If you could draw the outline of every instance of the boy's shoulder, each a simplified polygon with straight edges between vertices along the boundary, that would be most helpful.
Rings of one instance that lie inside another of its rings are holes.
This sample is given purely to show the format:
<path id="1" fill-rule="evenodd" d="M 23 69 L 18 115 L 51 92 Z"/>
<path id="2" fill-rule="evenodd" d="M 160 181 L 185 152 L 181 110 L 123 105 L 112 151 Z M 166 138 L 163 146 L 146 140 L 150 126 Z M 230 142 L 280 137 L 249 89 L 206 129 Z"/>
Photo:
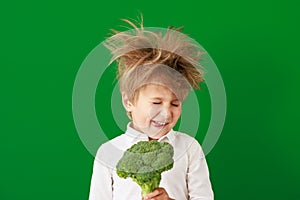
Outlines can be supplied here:
<path id="1" fill-rule="evenodd" d="M 188 134 L 183 132 L 178 131 L 174 131 L 175 139 L 177 141 L 188 143 L 196 143 L 200 145 L 198 141 L 195 138 Z"/>
<path id="2" fill-rule="evenodd" d="M 104 143 L 98 148 L 97 153 L 95 159 L 104 165 L 111 167 L 114 167 L 118 161 L 122 156 L 124 152 L 127 148 L 127 146 L 129 146 L 128 140 L 123 133 L 120 135 Z"/>
<path id="3" fill-rule="evenodd" d="M 200 153 L 201 157 L 205 157 L 204 153 L 200 144 L 197 139 L 186 133 L 181 132 L 177 131 L 175 131 L 175 144 L 177 147 L 178 148 L 179 146 L 180 151 L 184 153 L 192 154 L 196 153 Z"/>

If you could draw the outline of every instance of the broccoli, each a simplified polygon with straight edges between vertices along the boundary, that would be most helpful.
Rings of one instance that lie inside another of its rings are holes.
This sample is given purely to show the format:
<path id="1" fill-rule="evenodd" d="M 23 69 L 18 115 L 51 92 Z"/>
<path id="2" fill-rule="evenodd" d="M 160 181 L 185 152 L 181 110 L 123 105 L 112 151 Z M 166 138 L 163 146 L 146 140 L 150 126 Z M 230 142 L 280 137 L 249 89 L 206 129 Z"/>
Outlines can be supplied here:
<path id="1" fill-rule="evenodd" d="M 144 197 L 155 189 L 158 188 L 161 180 L 161 173 L 165 171 L 170 170 L 173 166 L 174 161 L 173 158 L 174 152 L 173 148 L 169 143 L 165 142 L 159 142 L 155 140 L 150 141 L 141 141 L 135 144 L 125 151 L 122 158 L 119 161 L 116 166 L 118 176 L 125 179 L 129 177 L 134 181 L 141 187 L 142 191 L 142 197 Z"/>

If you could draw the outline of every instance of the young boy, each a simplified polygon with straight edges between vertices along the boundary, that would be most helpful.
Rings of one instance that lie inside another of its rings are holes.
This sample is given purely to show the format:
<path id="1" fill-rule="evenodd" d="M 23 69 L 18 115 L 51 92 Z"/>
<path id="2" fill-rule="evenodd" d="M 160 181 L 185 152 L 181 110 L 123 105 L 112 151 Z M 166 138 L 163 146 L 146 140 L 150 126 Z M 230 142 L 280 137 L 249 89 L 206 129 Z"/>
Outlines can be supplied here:
<path id="1" fill-rule="evenodd" d="M 201 53 L 192 43 L 175 30 L 170 27 L 164 36 L 162 33 L 145 30 L 141 23 L 141 29 L 128 20 L 124 20 L 134 27 L 135 33 L 118 33 L 106 42 L 106 46 L 114 54 L 113 58 L 118 60 L 118 76 L 120 80 L 120 88 L 123 104 L 131 121 L 128 125 L 125 133 L 102 145 L 99 149 L 95 158 L 90 190 L 89 200 L 142 200 L 140 187 L 129 178 L 123 179 L 116 174 L 116 164 L 122 156 L 124 151 L 139 141 L 157 140 L 161 142 L 168 142 L 174 147 L 174 165 L 172 169 L 162 173 L 160 188 L 156 189 L 144 198 L 148 200 L 168 200 L 172 199 L 181 200 L 210 200 L 214 199 L 205 157 L 200 145 L 194 138 L 186 134 L 172 130 L 180 116 L 182 103 L 191 88 L 199 89 L 199 83 L 204 80 L 201 72 L 194 66 L 199 65 L 198 60 Z"/>

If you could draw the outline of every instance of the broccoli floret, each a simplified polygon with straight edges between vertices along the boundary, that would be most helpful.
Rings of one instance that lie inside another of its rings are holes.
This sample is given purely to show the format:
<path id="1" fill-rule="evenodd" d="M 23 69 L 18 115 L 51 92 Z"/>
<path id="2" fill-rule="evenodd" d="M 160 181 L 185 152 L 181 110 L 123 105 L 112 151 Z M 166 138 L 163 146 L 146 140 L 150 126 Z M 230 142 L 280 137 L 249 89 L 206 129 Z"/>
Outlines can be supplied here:
<path id="1" fill-rule="evenodd" d="M 142 196 L 144 197 L 155 189 L 158 188 L 161 180 L 161 173 L 168 170 L 172 169 L 174 161 L 173 158 L 174 152 L 173 148 L 169 143 L 165 142 L 159 142 L 155 140 L 150 141 L 141 141 L 131 147 L 125 151 L 122 158 L 118 162 L 116 167 L 118 176 L 122 178 L 130 178 L 140 186 L 142 190 Z"/>

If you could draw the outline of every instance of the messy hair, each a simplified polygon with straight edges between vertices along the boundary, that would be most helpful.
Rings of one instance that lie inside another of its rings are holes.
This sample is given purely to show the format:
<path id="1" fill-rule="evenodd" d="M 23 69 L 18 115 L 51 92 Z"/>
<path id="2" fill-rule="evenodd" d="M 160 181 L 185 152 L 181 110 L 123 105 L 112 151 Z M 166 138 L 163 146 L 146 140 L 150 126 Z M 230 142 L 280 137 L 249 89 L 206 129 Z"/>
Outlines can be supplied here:
<path id="1" fill-rule="evenodd" d="M 112 30 L 114 35 L 107 39 L 104 45 L 110 50 L 113 56 L 111 61 L 117 60 L 118 68 L 117 77 L 121 79 L 120 86 L 121 91 L 126 93 L 127 86 L 132 84 L 132 82 L 136 80 L 130 78 L 124 79 L 127 73 L 139 67 L 139 66 L 160 64 L 161 65 L 165 65 L 175 70 L 185 77 L 190 86 L 195 89 L 200 89 L 200 83 L 204 81 L 202 67 L 199 62 L 203 53 L 199 50 L 199 46 L 191 41 L 186 34 L 181 33 L 182 27 L 177 28 L 169 27 L 164 34 L 160 31 L 150 30 L 144 28 L 142 19 L 139 27 L 131 21 L 126 19 L 121 19 L 133 28 L 128 31 L 122 32 L 116 30 Z M 135 92 L 129 95 L 131 100 L 135 95 Z"/>

